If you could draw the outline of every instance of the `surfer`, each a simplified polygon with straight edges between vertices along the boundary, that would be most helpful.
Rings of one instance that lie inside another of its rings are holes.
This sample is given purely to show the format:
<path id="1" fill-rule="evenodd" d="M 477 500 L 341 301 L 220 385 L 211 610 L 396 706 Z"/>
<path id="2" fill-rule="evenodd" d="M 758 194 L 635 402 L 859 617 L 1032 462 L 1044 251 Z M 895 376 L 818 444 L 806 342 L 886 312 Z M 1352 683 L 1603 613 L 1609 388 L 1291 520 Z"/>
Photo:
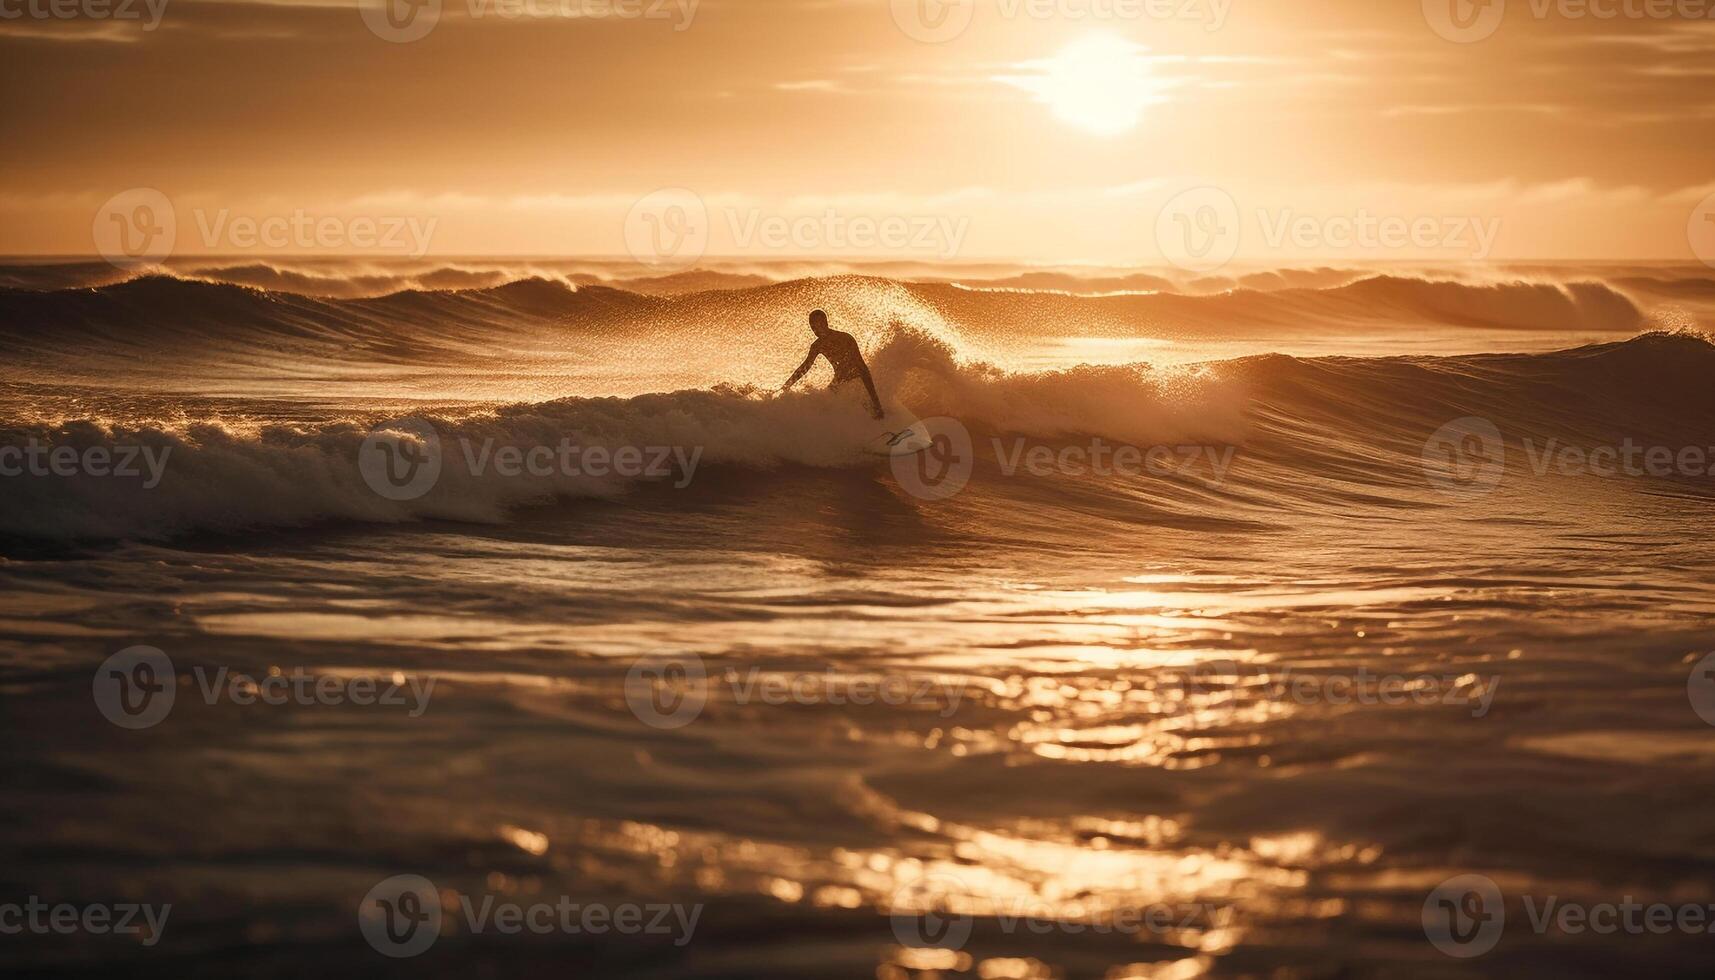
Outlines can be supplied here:
<path id="1" fill-rule="evenodd" d="M 805 359 L 781 388 L 782 393 L 787 390 L 810 370 L 817 356 L 826 357 L 834 371 L 834 381 L 830 387 L 836 387 L 854 380 L 861 380 L 869 396 L 873 418 L 880 420 L 885 415 L 870 374 L 857 342 L 850 334 L 830 329 L 825 311 L 818 309 L 809 313 L 809 324 L 817 339 L 813 342 Z"/>

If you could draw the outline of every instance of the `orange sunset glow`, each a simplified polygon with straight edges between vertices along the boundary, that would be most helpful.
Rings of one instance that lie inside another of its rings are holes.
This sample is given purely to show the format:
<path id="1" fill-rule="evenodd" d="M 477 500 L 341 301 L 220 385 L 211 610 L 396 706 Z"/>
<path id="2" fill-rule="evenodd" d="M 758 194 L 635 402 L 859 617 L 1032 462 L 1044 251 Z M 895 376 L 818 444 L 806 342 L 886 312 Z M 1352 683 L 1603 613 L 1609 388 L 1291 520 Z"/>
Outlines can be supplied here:
<path id="1" fill-rule="evenodd" d="M 1381 251 L 1395 258 L 1693 258 L 1685 232 L 1693 209 L 1714 191 L 1705 147 L 1715 20 L 1537 17 L 1521 6 L 1480 42 L 1454 44 L 1415 3 L 1248 4 L 1221 0 L 958 3 L 863 0 L 435 1 L 414 25 L 421 39 L 380 38 L 352 3 L 170 2 L 154 25 L 138 0 L 137 19 L 0 21 L 7 89 L 36 94 L 9 108 L 0 249 L 14 254 L 88 254 L 90 216 L 112 195 L 137 186 L 159 189 L 181 209 L 207 214 L 178 241 L 187 254 L 265 250 L 214 226 L 214 215 L 404 218 L 435 226 L 427 243 L 401 240 L 393 249 L 447 255 L 625 255 L 625 217 L 634 202 L 661 188 L 688 188 L 710 206 L 712 254 L 885 254 L 888 248 L 814 237 L 773 248 L 729 214 L 943 217 L 969 224 L 956 249 L 938 242 L 923 257 L 1121 264 L 1162 259 L 1150 232 L 1161 206 L 1186 188 L 1217 186 L 1235 198 L 1245 227 L 1241 256 L 1262 263 L 1363 255 L 1361 246 L 1268 235 L 1267 216 L 1495 219 L 1501 229 L 1487 250 L 1420 242 Z M 289 235 L 274 252 L 349 251 L 338 239 Z"/>
<path id="2" fill-rule="evenodd" d="M 0 77 L 7 89 L 0 231 L 0 973 L 22 976 L 999 980 L 1707 976 L 1715 915 L 1706 858 L 1715 778 L 1715 0 L 0 0 Z"/>

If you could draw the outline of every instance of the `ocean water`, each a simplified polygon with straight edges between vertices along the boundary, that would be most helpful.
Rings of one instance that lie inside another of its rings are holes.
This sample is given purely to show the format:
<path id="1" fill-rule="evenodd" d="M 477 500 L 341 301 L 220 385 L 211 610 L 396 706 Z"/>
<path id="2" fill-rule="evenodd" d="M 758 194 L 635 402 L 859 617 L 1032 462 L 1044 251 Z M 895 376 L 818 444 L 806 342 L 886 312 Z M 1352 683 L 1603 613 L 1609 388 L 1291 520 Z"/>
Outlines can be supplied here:
<path id="1" fill-rule="evenodd" d="M 4 935 L 5 958 L 20 974 L 295 975 L 332 970 L 420 976 L 879 977 L 1515 976 L 1705 975 L 1715 937 L 1686 917 L 1715 903 L 1715 516 L 1715 273 L 1685 266 L 1291 269 L 1196 281 L 1117 270 L 722 265 L 671 278 L 601 262 L 372 263 L 271 260 L 123 271 L 85 263 L 16 263 L 0 269 L 0 476 L 1 900 L 172 905 L 157 935 Z M 865 452 L 876 427 L 820 366 L 797 392 L 773 394 L 810 341 L 803 316 L 817 306 L 860 339 L 893 419 L 922 419 L 938 443 L 897 461 Z M 509 932 L 470 908 L 570 906 L 640 916 Z M 1544 910 L 1672 908 L 1672 927 L 1595 929 Z"/>

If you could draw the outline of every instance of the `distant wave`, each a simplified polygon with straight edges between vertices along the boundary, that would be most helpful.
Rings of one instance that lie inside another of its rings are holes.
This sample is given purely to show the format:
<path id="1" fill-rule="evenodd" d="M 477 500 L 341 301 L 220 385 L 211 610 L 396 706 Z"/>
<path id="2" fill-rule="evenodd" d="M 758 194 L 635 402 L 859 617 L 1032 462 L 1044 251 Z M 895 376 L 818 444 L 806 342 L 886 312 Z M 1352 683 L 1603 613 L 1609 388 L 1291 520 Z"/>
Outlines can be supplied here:
<path id="1" fill-rule="evenodd" d="M 1081 273 L 1058 271 L 1034 271 L 993 278 L 953 277 L 955 283 L 976 288 L 1024 291 L 1054 291 L 1077 295 L 1093 295 L 1123 293 L 1177 293 L 1189 295 L 1203 295 L 1241 290 L 1257 292 L 1296 288 L 1323 289 L 1349 284 L 1370 274 L 1356 269 L 1316 268 L 1312 269 L 1289 269 L 1237 274 L 1233 276 L 1176 276 L 1153 273 L 1132 273 L 1120 275 Z"/>
<path id="2" fill-rule="evenodd" d="M 195 363 L 205 355 L 273 363 L 289 357 L 327 361 L 418 362 L 515 340 L 520 328 L 649 311 L 656 299 L 605 287 L 579 287 L 544 279 L 515 280 L 484 288 L 439 291 L 411 289 L 373 298 L 343 300 L 168 276 L 147 276 L 92 289 L 50 291 L 0 290 L 0 350 L 45 361 L 81 354 L 169 352 L 182 363 Z"/>
<path id="3" fill-rule="evenodd" d="M 912 289 L 962 322 L 1076 322 L 1092 333 L 1122 333 L 1127 324 L 1150 336 L 1220 338 L 1241 328 L 1277 332 L 1326 332 L 1360 324 L 1386 329 L 1419 328 L 1425 326 L 1634 333 L 1648 326 L 1648 317 L 1633 299 L 1606 283 L 1581 281 L 1562 283 L 1522 282 L 1479 283 L 1386 276 L 1370 276 L 1317 289 L 1295 286 L 1266 289 L 1238 288 L 1219 293 L 1195 295 L 1169 292 L 1083 295 L 1007 290 L 979 290 L 918 283 Z"/>
<path id="4" fill-rule="evenodd" d="M 1644 325 L 1644 314 L 1633 301 L 1605 283 L 1586 281 L 1559 283 L 1514 282 L 1479 284 L 1379 276 L 1322 292 L 1320 298 L 1341 301 L 1355 301 L 1370 309 L 1391 308 L 1406 316 L 1417 315 L 1432 323 L 1554 330 L 1605 328 L 1634 329 Z"/>
<path id="5" fill-rule="evenodd" d="M 197 345 L 262 345 L 279 352 L 299 343 L 320 352 L 330 344 L 368 343 L 408 357 L 413 337 L 433 338 L 425 348 L 437 353 L 462 341 L 488 343 L 499 330 L 548 325 L 672 332 L 677 324 L 701 324 L 787 312 L 801 317 L 803 306 L 850 294 L 862 306 L 862 294 L 882 290 L 904 296 L 974 333 L 1001 336 L 1021 327 L 1037 334 L 1220 338 L 1237 330 L 1326 331 L 1356 324 L 1388 328 L 1436 326 L 1634 333 L 1646 328 L 1650 318 L 1637 302 L 1613 286 L 1594 281 L 1473 283 L 1379 275 L 1319 288 L 1237 289 L 1207 296 L 1172 293 L 1087 295 L 1025 290 L 964 289 L 954 285 L 851 276 L 659 295 L 556 278 L 527 278 L 451 289 L 407 288 L 379 296 L 344 299 L 157 274 L 85 289 L 36 290 L 0 289 L 0 348 L 40 354 L 75 354 L 95 344 L 144 348 L 170 341 L 181 356 L 195 356 Z M 1674 288 L 1693 296 L 1691 284 Z"/>

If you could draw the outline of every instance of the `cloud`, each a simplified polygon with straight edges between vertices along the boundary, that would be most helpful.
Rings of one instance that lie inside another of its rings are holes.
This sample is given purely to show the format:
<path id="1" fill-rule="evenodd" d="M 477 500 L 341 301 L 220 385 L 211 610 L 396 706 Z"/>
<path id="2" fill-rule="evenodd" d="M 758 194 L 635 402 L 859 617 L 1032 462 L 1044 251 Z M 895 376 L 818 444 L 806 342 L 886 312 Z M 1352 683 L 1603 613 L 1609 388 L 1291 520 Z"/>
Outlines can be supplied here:
<path id="1" fill-rule="evenodd" d="M 853 90 L 844 88 L 834 81 L 825 79 L 812 79 L 808 80 L 775 83 L 774 88 L 779 91 L 796 92 L 848 93 Z"/>
<path id="2" fill-rule="evenodd" d="M 1467 103 L 1465 104 L 1415 105 L 1392 106 L 1384 111 L 1383 115 L 1389 117 L 1462 115 L 1480 113 L 1525 113 L 1541 115 L 1563 115 L 1571 110 L 1566 106 L 1546 104 L 1506 103 Z"/>
<path id="3" fill-rule="evenodd" d="M 21 18 L 17 20 L 0 20 L 0 40 L 6 40 L 55 44 L 135 44 L 147 38 L 149 33 L 142 23 L 132 21 L 88 20 L 53 21 L 44 19 L 26 20 Z"/>
<path id="4" fill-rule="evenodd" d="M 1715 51 L 1715 24 L 1703 23 L 1670 24 L 1660 31 L 1641 28 L 1625 34 L 1603 34 L 1554 38 L 1548 44 L 1572 48 L 1608 47 L 1627 48 L 1642 48 L 1660 54 L 1676 55 L 1680 54 L 1695 55 Z"/>

